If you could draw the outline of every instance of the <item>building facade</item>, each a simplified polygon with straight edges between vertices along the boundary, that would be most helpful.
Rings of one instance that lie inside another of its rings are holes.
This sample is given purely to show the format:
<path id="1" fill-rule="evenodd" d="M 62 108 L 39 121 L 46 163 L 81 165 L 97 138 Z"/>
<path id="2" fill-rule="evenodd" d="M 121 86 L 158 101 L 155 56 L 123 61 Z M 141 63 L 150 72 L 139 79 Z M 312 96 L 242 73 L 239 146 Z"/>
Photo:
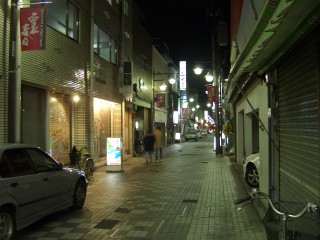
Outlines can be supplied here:
<path id="1" fill-rule="evenodd" d="M 227 91 L 229 104 L 233 105 L 234 123 L 236 130 L 236 161 L 241 163 L 242 158 L 256 152 L 260 152 L 259 186 L 261 191 L 269 194 L 274 201 L 279 201 L 290 210 L 299 203 L 309 201 L 319 205 L 320 201 L 319 112 L 319 40 L 320 1 L 258 1 L 253 6 L 253 1 L 243 1 L 232 1 L 231 37 L 232 43 L 231 52 L 231 67 Z M 304 239 L 316 239 L 320 236 L 319 225 L 315 217 L 295 219 L 294 225 L 288 224 L 289 230 Z"/>
<path id="2" fill-rule="evenodd" d="M 1 33 L 0 42 L 2 51 L 0 65 L 1 84 L 0 89 L 0 142 L 12 142 L 33 144 L 39 146 L 63 163 L 68 164 L 72 146 L 89 147 L 96 160 L 106 161 L 106 138 L 111 137 L 121 137 L 124 159 L 134 155 L 134 140 L 138 135 L 143 136 L 149 128 L 152 128 L 154 119 L 152 39 L 146 30 L 141 26 L 141 19 L 135 15 L 137 7 L 133 0 L 95 0 L 89 1 L 67 0 L 56 0 L 49 3 L 43 3 L 34 0 L 12 1 L 1 1 L 0 8 Z M 35 24 L 43 18 L 41 36 L 45 43 L 41 49 L 26 49 L 27 40 L 32 41 L 32 35 L 40 29 Z M 149 89 L 143 89 L 141 80 L 145 81 Z M 136 122 L 140 122 L 140 127 L 136 127 Z M 23 16 L 26 9 L 29 15 Z M 137 134 L 141 127 L 143 131 Z M 44 13 L 40 16 L 37 11 Z"/>

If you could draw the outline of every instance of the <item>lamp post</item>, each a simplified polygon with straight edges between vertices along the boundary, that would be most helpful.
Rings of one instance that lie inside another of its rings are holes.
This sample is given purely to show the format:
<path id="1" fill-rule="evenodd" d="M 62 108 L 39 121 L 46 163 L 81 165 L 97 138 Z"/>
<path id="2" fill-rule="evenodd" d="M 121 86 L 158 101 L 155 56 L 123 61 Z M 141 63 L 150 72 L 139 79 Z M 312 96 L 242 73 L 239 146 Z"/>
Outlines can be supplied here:
<path id="1" fill-rule="evenodd" d="M 215 126 L 216 124 L 215 131 L 215 135 L 216 139 L 215 146 L 216 154 L 222 154 L 222 149 L 221 144 L 222 142 L 220 130 L 221 131 L 222 118 L 221 120 L 221 108 L 220 103 L 221 105 L 220 92 L 221 92 L 219 80 L 217 79 L 216 70 L 215 61 L 211 61 L 213 62 L 200 62 L 203 63 L 209 64 L 211 65 L 209 69 L 207 69 L 207 72 L 205 76 L 204 76 L 207 82 L 211 83 L 212 81 L 212 88 L 211 88 L 214 93 L 214 98 L 213 102 L 209 102 L 211 101 L 208 96 L 209 103 L 215 105 Z M 201 75 L 203 71 L 203 68 L 198 65 L 197 67 L 193 69 L 195 74 L 197 75 Z M 211 97 L 213 97 L 212 94 Z M 214 53 L 214 48 L 213 51 Z"/>
<path id="2" fill-rule="evenodd" d="M 175 78 L 171 77 L 175 75 L 175 73 L 171 72 L 163 72 L 165 73 L 158 72 L 154 72 L 153 75 L 153 104 L 152 108 L 153 112 L 152 117 L 152 123 L 153 127 L 154 127 L 156 116 L 155 106 L 155 102 L 156 102 L 163 107 L 166 107 L 166 102 L 165 98 L 159 97 L 161 98 L 156 98 L 154 93 L 158 90 L 155 89 L 155 82 L 162 82 L 162 83 L 159 87 L 160 91 L 163 92 L 164 96 L 168 96 L 169 94 L 172 95 L 172 87 L 167 91 L 166 92 L 167 88 L 166 82 L 168 82 L 172 85 L 176 83 L 176 82 Z M 171 131 L 173 134 L 173 97 L 171 95 L 170 99 L 168 97 L 168 108 L 166 108 L 167 112 L 167 123 L 170 124 Z M 155 77 L 160 75 L 167 75 L 168 79 L 155 79 L 157 78 Z M 164 103 L 159 102 L 157 101 L 164 101 Z M 169 100 L 171 101 L 169 105 Z M 170 113 L 170 119 L 169 117 L 168 113 L 169 115 Z"/>

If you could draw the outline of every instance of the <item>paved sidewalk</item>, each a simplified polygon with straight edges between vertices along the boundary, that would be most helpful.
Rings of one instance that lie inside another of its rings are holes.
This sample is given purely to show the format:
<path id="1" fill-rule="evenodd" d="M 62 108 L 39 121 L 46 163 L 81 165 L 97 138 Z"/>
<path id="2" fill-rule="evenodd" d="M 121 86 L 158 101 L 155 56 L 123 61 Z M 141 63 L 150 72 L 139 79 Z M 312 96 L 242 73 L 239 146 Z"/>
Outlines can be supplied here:
<path id="1" fill-rule="evenodd" d="M 144 157 L 126 159 L 124 163 L 124 172 L 106 172 L 106 166 L 99 167 L 95 173 L 94 179 L 89 185 L 86 203 L 82 211 L 67 211 L 56 214 L 20 232 L 17 239 L 30 240 L 54 240 L 87 239 L 161 240 L 204 240 L 208 239 L 225 240 L 266 240 L 264 228 L 258 215 L 253 207 L 249 206 L 238 212 L 232 201 L 240 196 L 244 195 L 246 190 L 242 183 L 242 176 L 239 176 L 239 166 L 233 165 L 228 158 L 220 157 L 215 157 L 211 147 L 212 143 L 209 138 L 196 142 L 188 142 L 181 144 L 175 144 L 164 149 L 164 161 L 156 164 L 146 165 Z"/>

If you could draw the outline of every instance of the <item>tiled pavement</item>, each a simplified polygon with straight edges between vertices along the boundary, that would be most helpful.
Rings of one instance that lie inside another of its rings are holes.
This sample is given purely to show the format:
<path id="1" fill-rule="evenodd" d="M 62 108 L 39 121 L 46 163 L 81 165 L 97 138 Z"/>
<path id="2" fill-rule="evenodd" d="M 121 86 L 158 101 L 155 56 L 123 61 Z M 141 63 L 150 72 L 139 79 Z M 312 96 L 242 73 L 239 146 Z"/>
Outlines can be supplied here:
<path id="1" fill-rule="evenodd" d="M 266 239 L 264 227 L 259 217 L 253 207 L 248 206 L 238 212 L 233 203 L 234 199 L 245 194 L 240 168 L 232 163 L 226 157 L 216 157 L 212 149 L 212 138 L 208 137 L 196 142 L 188 142 L 167 147 L 164 151 L 164 161 L 156 164 L 146 165 L 144 158 L 132 158 L 125 161 L 124 166 L 124 172 L 106 172 L 105 167 L 98 168 L 93 181 L 89 185 L 87 198 L 84 208 L 79 211 L 66 210 L 53 215 L 19 232 L 17 239 L 30 240 L 42 240 L 99 239 L 106 239 L 145 240 L 153 239 L 166 240 L 205 240 L 209 239 L 226 240 L 261 240 Z"/>

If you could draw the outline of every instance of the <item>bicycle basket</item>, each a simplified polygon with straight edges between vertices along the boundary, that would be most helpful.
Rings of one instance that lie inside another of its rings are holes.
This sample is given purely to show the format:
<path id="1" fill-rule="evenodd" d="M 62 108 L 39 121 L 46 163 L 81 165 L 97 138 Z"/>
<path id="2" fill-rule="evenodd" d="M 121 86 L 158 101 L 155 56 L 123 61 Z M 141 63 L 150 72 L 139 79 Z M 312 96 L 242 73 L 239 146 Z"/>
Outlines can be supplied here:
<path id="1" fill-rule="evenodd" d="M 78 152 L 74 154 L 73 153 L 69 153 L 69 155 L 70 165 L 74 165 L 78 164 L 81 158 L 81 152 Z"/>
<path id="2" fill-rule="evenodd" d="M 264 224 L 267 237 L 268 240 L 278 240 L 279 238 L 279 234 L 281 231 L 281 217 L 274 212 L 270 206 L 269 206 L 263 219 L 263 224 Z M 279 209 L 279 204 L 278 202 L 274 203 L 274 204 L 277 209 Z"/>

